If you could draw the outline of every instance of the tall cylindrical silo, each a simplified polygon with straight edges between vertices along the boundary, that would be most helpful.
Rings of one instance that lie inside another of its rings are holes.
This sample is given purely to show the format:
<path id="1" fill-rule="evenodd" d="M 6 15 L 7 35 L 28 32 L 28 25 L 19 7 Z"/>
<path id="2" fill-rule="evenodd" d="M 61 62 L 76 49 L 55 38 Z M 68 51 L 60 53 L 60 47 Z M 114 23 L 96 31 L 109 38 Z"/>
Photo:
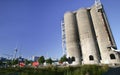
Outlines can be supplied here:
<path id="1" fill-rule="evenodd" d="M 82 53 L 82 57 L 83 59 L 82 63 L 85 64 L 98 64 L 99 62 L 99 57 L 96 43 L 94 37 L 92 29 L 91 25 L 92 27 L 92 23 L 90 19 L 91 19 L 89 14 L 88 9 L 83 8 L 78 10 L 76 15 L 77 17 L 78 26 L 79 32 L 80 41 Z"/>
<path id="2" fill-rule="evenodd" d="M 120 63 L 120 61 L 119 54 L 116 52 L 110 49 L 110 47 L 114 46 L 115 48 L 116 45 L 112 34 L 110 28 L 108 24 L 107 19 L 103 10 L 103 8 L 99 9 L 96 9 L 98 8 L 94 5 L 91 9 L 92 10 L 90 10 L 93 23 L 93 24 L 95 31 L 98 44 L 101 56 L 101 63 L 106 64 L 111 64 L 115 63 L 113 64 Z"/>
<path id="3" fill-rule="evenodd" d="M 67 57 L 71 57 L 70 58 L 74 57 L 75 58 L 75 62 L 74 60 L 73 65 L 81 64 L 80 63 L 80 57 L 81 59 L 80 54 L 80 50 L 79 39 L 77 26 L 76 22 L 76 18 L 74 14 L 75 13 L 69 12 L 68 12 L 64 14 L 64 17 L 65 31 L 66 43 Z"/>

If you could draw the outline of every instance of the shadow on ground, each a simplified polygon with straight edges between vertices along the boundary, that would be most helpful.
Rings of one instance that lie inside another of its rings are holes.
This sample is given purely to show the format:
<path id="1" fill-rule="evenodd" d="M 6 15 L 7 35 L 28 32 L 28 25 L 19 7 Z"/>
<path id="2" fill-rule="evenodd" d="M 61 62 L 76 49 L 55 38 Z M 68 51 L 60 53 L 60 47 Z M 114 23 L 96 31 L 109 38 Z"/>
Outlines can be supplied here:
<path id="1" fill-rule="evenodd" d="M 120 67 L 116 67 L 118 68 L 112 68 L 110 69 L 105 73 L 102 75 L 120 75 Z"/>

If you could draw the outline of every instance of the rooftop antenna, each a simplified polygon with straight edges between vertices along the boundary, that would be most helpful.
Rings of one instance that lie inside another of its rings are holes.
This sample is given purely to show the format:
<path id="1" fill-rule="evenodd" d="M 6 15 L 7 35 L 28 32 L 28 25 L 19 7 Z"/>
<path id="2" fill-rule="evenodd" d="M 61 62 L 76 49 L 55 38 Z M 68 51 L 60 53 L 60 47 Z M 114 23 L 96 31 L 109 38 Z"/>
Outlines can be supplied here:
<path id="1" fill-rule="evenodd" d="M 101 0 L 95 0 L 95 4 L 98 10 L 102 8 L 102 5 Z"/>
<path id="2" fill-rule="evenodd" d="M 16 47 L 14 51 L 15 51 L 14 55 L 14 59 L 16 59 L 16 57 L 18 50 L 18 43 L 17 41 Z"/>
<path id="3" fill-rule="evenodd" d="M 16 57 L 18 50 L 19 49 L 15 48 L 15 54 L 14 59 L 16 59 Z"/>

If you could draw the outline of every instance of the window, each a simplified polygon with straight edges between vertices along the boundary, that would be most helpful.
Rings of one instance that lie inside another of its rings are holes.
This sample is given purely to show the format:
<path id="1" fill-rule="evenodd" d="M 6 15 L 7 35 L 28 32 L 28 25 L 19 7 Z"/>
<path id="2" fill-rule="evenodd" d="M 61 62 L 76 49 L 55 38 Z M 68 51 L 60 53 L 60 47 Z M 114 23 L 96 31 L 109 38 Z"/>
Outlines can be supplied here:
<path id="1" fill-rule="evenodd" d="M 89 57 L 89 60 L 94 60 L 94 58 L 91 54 Z"/>
<path id="2" fill-rule="evenodd" d="M 72 57 L 72 61 L 75 61 L 75 57 Z"/>
<path id="3" fill-rule="evenodd" d="M 116 59 L 114 54 L 110 54 L 110 59 Z"/>

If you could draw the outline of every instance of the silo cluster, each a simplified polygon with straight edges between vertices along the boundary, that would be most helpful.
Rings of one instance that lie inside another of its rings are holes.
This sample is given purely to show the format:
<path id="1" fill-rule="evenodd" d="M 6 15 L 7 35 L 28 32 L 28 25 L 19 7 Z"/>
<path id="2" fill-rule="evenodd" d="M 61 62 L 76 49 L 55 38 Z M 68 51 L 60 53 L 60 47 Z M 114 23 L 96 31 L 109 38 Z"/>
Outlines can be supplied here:
<path id="1" fill-rule="evenodd" d="M 120 58 L 119 53 L 111 49 L 112 48 L 117 48 L 111 31 L 110 27 L 108 22 L 103 8 L 98 9 L 96 5 L 94 5 L 90 8 L 83 8 L 76 10 L 78 11 L 70 12 L 66 12 L 64 15 L 64 22 L 65 30 L 66 44 L 66 48 L 67 58 L 69 58 L 74 57 L 75 59 L 72 64 L 74 65 L 81 64 L 119 64 L 120 62 Z"/>

